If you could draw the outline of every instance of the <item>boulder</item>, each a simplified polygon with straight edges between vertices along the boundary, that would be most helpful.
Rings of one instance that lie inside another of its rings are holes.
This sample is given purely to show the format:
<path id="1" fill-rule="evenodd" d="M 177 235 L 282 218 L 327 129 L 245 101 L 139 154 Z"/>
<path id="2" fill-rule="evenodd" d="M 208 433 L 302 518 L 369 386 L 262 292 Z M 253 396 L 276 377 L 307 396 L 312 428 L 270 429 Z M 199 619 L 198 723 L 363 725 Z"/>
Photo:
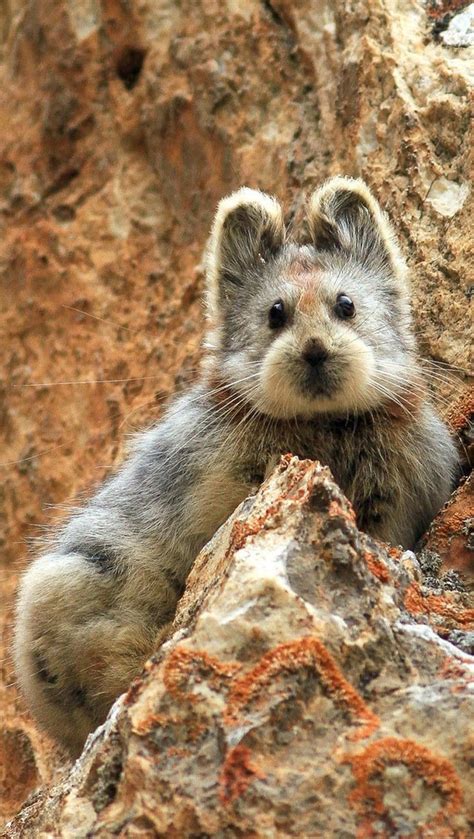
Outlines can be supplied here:
<path id="1" fill-rule="evenodd" d="M 458 590 L 426 598 L 420 588 L 421 571 L 413 552 L 393 550 L 358 531 L 351 506 L 335 484 L 327 467 L 287 456 L 256 495 L 247 499 L 202 551 L 191 574 L 169 638 L 124 695 L 115 703 L 106 723 L 89 738 L 82 756 L 58 786 L 41 791 L 6 828 L 6 837 L 167 837 L 384 837 L 401 836 L 462 837 L 472 834 L 473 800 L 470 724 L 474 711 L 473 658 L 439 636 L 438 615 L 464 633 L 473 627 L 474 613 Z"/>

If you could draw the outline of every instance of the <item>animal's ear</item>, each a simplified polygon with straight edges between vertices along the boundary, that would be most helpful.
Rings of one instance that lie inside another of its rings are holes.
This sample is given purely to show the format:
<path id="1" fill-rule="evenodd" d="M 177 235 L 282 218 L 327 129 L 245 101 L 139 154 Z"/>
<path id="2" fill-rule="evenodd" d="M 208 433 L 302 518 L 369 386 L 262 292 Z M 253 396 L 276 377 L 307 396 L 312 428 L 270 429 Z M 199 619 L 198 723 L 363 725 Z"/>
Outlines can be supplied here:
<path id="1" fill-rule="evenodd" d="M 211 311 L 232 294 L 234 290 L 242 287 L 257 267 L 278 251 L 284 241 L 285 231 L 282 208 L 277 200 L 259 191 L 244 187 L 221 200 L 218 206 L 208 245 L 206 261 L 208 301 Z"/>
<path id="2" fill-rule="evenodd" d="M 405 284 L 406 267 L 393 230 L 387 217 L 365 183 L 360 179 L 341 177 L 333 177 L 313 193 L 309 201 L 308 216 L 308 224 L 312 241 L 317 249 L 335 252 L 339 251 L 348 256 L 352 255 L 356 258 L 377 271 L 386 273 L 388 268 L 399 280 L 401 285 Z"/>

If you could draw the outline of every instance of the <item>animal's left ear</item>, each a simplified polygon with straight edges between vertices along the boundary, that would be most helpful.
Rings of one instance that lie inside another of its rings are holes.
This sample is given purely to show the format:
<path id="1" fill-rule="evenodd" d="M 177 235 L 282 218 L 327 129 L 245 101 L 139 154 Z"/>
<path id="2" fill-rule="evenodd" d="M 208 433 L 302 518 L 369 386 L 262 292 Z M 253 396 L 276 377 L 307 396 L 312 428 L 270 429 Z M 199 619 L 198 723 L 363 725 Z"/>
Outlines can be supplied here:
<path id="1" fill-rule="evenodd" d="M 312 241 L 316 249 L 342 253 L 355 258 L 378 272 L 386 274 L 388 269 L 399 282 L 401 287 L 405 287 L 406 279 L 406 267 L 393 230 L 387 217 L 365 183 L 360 179 L 341 177 L 333 177 L 311 195 L 308 210 L 308 224 Z"/>

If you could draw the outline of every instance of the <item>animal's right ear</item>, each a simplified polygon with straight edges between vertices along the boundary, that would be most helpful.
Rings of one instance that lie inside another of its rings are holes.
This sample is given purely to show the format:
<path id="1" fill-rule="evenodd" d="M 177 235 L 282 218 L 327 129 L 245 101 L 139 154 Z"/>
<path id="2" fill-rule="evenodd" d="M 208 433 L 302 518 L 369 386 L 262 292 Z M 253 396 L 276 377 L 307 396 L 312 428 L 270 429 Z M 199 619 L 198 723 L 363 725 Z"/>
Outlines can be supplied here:
<path id="1" fill-rule="evenodd" d="M 276 199 L 257 190 L 244 187 L 220 201 L 218 206 L 209 241 L 206 258 L 208 303 L 211 316 L 216 315 L 220 304 L 242 288 L 252 271 L 278 251 L 284 241 L 285 231 L 282 208 Z"/>

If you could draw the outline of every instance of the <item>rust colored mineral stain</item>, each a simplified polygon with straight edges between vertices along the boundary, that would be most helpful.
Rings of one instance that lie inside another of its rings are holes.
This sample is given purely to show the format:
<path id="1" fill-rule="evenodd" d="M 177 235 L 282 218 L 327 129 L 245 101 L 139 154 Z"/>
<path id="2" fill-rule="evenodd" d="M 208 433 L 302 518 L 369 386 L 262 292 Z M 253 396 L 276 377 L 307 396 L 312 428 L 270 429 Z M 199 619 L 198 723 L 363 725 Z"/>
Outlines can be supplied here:
<path id="1" fill-rule="evenodd" d="M 356 786 L 349 796 L 349 802 L 364 818 L 364 822 L 359 826 L 358 839 L 365 839 L 369 837 L 389 838 L 393 833 L 381 833 L 373 827 L 373 820 L 390 819 L 389 807 L 384 802 L 385 791 L 383 774 L 387 767 L 400 764 L 409 769 L 415 779 L 419 779 L 437 791 L 440 797 L 440 803 L 438 812 L 429 824 L 424 824 L 423 830 L 437 829 L 442 830 L 447 818 L 459 811 L 462 803 L 462 794 L 460 781 L 454 768 L 448 760 L 435 754 L 425 747 L 413 741 L 387 737 L 369 745 L 361 754 L 346 757 L 345 762 L 350 763 L 356 780 Z M 458 832 L 409 834 L 415 836 L 457 837 L 461 838 Z"/>
<path id="2" fill-rule="evenodd" d="M 352 735 L 352 739 L 361 739 L 370 735 L 378 726 L 379 722 L 377 717 L 368 707 L 362 698 L 341 673 L 330 653 L 317 638 L 305 637 L 298 640 L 279 645 L 267 653 L 253 669 L 240 678 L 234 680 L 230 691 L 228 703 L 224 715 L 224 720 L 229 726 L 239 722 L 247 707 L 264 694 L 265 690 L 280 674 L 296 673 L 303 668 L 312 667 L 319 675 L 320 679 L 334 699 L 346 708 L 350 715 L 361 727 Z"/>

